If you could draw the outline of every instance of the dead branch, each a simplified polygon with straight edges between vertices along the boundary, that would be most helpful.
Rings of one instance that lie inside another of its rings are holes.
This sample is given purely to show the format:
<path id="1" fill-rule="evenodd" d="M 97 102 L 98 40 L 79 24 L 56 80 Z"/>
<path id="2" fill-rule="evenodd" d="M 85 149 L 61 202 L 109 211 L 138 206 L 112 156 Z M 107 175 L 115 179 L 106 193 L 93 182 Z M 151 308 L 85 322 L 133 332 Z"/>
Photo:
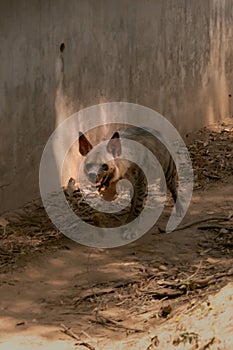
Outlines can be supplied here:
<path id="1" fill-rule="evenodd" d="M 202 346 L 200 350 L 205 350 L 209 348 L 211 344 L 212 345 L 213 345 L 215 341 L 215 339 L 217 338 L 213 337 L 203 346 Z"/>
<path id="2" fill-rule="evenodd" d="M 231 218 L 231 216 L 214 216 L 210 217 L 207 217 L 202 219 L 191 221 L 191 222 L 177 228 L 176 229 L 175 231 L 179 231 L 190 227 L 201 223 L 203 222 L 212 221 L 229 221 Z M 159 230 L 161 233 L 165 233 L 165 230 L 160 228 L 159 229 Z"/>
<path id="3" fill-rule="evenodd" d="M 115 328 L 122 329 L 123 329 L 128 332 L 132 332 L 136 333 L 143 332 L 143 330 L 134 328 L 130 328 L 118 323 L 118 322 L 115 321 L 105 317 L 102 315 L 100 315 L 99 310 L 97 307 L 95 310 L 95 320 L 91 319 L 89 320 L 92 322 L 94 322 L 103 326 L 110 329 L 115 330 Z"/>
<path id="4" fill-rule="evenodd" d="M 139 289 L 139 291 L 145 294 L 148 294 L 153 296 L 153 298 L 160 299 L 167 298 L 165 299 L 171 298 L 175 298 L 181 296 L 183 293 L 183 291 L 179 289 L 180 284 L 178 283 L 173 283 L 168 282 L 164 283 L 164 286 L 173 287 L 177 288 L 177 290 L 173 289 L 166 288 L 166 287 L 158 289 L 149 290 Z"/>
<path id="5" fill-rule="evenodd" d="M 228 277 L 233 275 L 233 268 L 229 270 L 226 272 L 217 273 L 213 276 L 208 276 L 207 278 L 198 280 L 199 279 L 192 279 L 197 273 L 200 268 L 199 266 L 197 270 L 193 275 L 192 275 L 186 279 L 179 282 L 164 281 L 159 283 L 160 286 L 163 286 L 163 288 L 156 290 L 141 290 L 140 288 L 140 291 L 146 294 L 152 294 L 155 296 L 166 296 L 171 298 L 176 297 L 176 292 L 178 297 L 179 296 L 185 293 L 187 289 L 190 290 L 200 289 L 204 288 L 209 285 L 215 283 L 219 280 L 223 279 L 224 277 Z M 169 287 L 171 288 L 173 289 L 169 289 Z M 178 290 L 173 290 L 176 289 Z"/>
<path id="6" fill-rule="evenodd" d="M 79 336 L 74 333 L 71 329 L 67 327 L 63 324 L 59 325 L 64 329 L 60 330 L 67 335 L 73 338 L 79 342 L 74 345 L 77 345 L 81 346 L 81 345 L 89 349 L 90 350 L 96 350 L 95 347 L 88 343 L 81 340 Z"/>
<path id="7" fill-rule="evenodd" d="M 221 179 L 221 176 L 220 176 L 213 174 L 208 173 L 203 171 L 202 174 L 206 177 L 212 179 L 218 180 Z"/>
<path id="8" fill-rule="evenodd" d="M 219 229 L 224 229 L 228 231 L 233 231 L 233 227 L 231 226 L 217 225 L 217 224 L 215 225 L 209 225 L 199 226 L 198 229 L 200 230 L 204 230 Z"/>
<path id="9" fill-rule="evenodd" d="M 125 287 L 134 283 L 139 282 L 135 280 L 125 280 L 127 281 L 123 281 L 115 283 L 113 286 L 103 288 L 93 287 L 83 293 L 83 296 L 73 299 L 73 301 L 76 306 L 82 302 L 88 299 L 94 298 L 102 295 L 109 294 L 116 292 L 116 289 L 120 288 Z"/>
<path id="10" fill-rule="evenodd" d="M 185 280 L 188 281 L 192 279 L 193 279 L 194 276 L 196 276 L 200 269 L 202 265 L 203 261 L 200 261 L 200 263 L 196 271 L 190 276 Z"/>

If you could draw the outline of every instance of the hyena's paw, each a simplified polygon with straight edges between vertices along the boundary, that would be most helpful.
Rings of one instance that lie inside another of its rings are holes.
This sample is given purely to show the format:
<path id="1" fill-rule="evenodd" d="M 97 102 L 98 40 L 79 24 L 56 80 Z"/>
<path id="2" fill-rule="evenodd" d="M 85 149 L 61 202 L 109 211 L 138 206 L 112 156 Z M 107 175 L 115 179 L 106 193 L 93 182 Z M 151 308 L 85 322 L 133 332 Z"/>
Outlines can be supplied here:
<path id="1" fill-rule="evenodd" d="M 175 204 L 175 207 L 177 216 L 181 217 L 184 211 L 184 209 L 180 201 L 178 199 Z"/>
<path id="2" fill-rule="evenodd" d="M 139 232 L 137 230 L 133 230 L 125 229 L 124 227 L 122 237 L 125 240 L 130 240 L 135 239 L 139 237 Z"/>

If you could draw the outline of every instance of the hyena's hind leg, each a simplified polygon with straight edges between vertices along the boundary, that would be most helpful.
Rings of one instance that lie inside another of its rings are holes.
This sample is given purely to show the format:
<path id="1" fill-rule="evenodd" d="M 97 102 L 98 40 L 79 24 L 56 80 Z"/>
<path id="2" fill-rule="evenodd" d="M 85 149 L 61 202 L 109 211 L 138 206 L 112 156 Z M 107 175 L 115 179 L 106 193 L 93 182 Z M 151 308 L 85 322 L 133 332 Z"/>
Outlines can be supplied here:
<path id="1" fill-rule="evenodd" d="M 177 188 L 177 175 L 176 173 L 174 174 L 169 174 L 169 177 L 167 173 L 166 176 L 166 183 L 168 188 L 172 195 L 172 197 L 174 201 L 177 215 L 181 216 L 183 211 L 183 209 L 182 205 L 180 201 L 180 199 L 178 199 Z"/>

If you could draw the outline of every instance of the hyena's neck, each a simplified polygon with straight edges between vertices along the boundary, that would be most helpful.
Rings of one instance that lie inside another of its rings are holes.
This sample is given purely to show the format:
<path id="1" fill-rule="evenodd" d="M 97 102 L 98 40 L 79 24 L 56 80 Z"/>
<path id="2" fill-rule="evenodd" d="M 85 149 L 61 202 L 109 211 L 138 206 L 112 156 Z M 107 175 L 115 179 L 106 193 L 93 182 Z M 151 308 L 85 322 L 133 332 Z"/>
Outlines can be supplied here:
<path id="1" fill-rule="evenodd" d="M 115 175 L 113 181 L 118 181 L 118 180 L 126 178 L 128 172 L 130 168 L 132 163 L 130 161 L 123 159 L 116 159 L 115 162 L 115 167 L 116 165 L 115 171 Z"/>

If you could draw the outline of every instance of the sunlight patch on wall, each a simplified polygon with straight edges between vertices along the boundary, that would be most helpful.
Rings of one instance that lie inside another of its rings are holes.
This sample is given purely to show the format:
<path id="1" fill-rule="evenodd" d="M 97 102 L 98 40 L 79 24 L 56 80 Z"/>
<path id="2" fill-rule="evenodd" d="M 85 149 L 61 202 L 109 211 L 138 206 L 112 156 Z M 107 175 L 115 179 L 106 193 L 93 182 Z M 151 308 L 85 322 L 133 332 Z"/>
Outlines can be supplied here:
<path id="1" fill-rule="evenodd" d="M 61 130 L 62 135 L 59 138 L 59 142 L 54 142 L 54 152 L 57 164 L 61 163 L 60 155 L 70 137 L 73 136 L 77 137 L 77 142 L 75 142 L 69 150 L 63 164 L 63 168 L 61 176 L 62 180 L 62 185 L 66 186 L 70 177 L 74 178 L 77 182 L 78 178 L 78 172 L 79 164 L 82 158 L 79 152 L 78 139 L 79 131 L 83 132 L 85 129 L 85 125 L 78 125 L 74 123 L 72 130 L 72 135 L 65 130 Z M 55 67 L 56 71 L 57 88 L 55 97 L 56 129 L 64 121 L 72 115 L 85 107 L 80 103 L 77 111 L 77 103 L 78 97 L 73 96 L 71 97 L 67 94 L 64 81 L 64 65 L 63 54 L 64 48 L 61 44 L 62 49 L 60 54 L 57 58 Z M 108 117 L 103 108 L 99 122 L 102 125 L 100 130 L 94 130 L 91 132 L 87 132 L 86 135 L 94 145 L 95 144 L 108 137 L 109 132 L 109 128 L 107 125 Z M 98 99 L 98 104 L 109 102 L 103 96 Z"/>

